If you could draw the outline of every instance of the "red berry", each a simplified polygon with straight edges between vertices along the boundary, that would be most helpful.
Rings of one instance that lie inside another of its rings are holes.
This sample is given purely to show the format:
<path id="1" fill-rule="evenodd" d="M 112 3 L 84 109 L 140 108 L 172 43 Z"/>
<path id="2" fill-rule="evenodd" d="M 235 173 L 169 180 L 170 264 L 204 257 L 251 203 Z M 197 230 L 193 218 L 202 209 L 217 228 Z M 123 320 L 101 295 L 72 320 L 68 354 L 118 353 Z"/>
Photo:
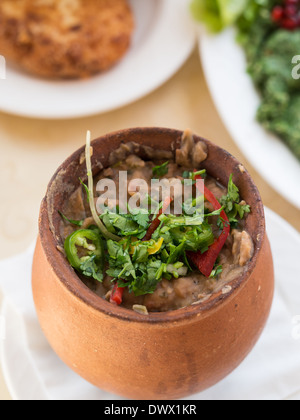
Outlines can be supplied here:
<path id="1" fill-rule="evenodd" d="M 296 5 L 289 5 L 285 7 L 284 12 L 285 16 L 289 17 L 293 17 L 297 15 L 298 11 L 298 9 Z"/>
<path id="2" fill-rule="evenodd" d="M 285 0 L 285 4 L 288 6 L 289 5 L 295 5 L 299 4 L 299 0 Z"/>
<path id="3" fill-rule="evenodd" d="M 295 30 L 298 26 L 298 18 L 296 17 L 287 17 L 282 20 L 281 25 L 284 29 L 291 30 Z"/>
<path id="4" fill-rule="evenodd" d="M 272 18 L 274 22 L 278 22 L 283 18 L 284 14 L 284 10 L 281 6 L 277 6 L 273 9 L 272 14 Z"/>

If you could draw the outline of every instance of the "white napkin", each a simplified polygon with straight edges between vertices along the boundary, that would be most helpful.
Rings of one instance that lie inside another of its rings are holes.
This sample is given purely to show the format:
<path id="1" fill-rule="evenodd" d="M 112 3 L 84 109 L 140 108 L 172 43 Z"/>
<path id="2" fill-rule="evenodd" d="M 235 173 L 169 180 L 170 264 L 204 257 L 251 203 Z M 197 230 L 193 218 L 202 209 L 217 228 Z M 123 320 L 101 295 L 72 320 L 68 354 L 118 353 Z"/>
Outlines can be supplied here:
<path id="1" fill-rule="evenodd" d="M 254 349 L 242 364 L 231 374 L 217 385 L 199 394 L 193 395 L 184 399 L 205 400 L 267 400 L 300 399 L 300 271 L 298 262 L 300 247 L 300 236 L 290 226 L 271 211 L 267 210 L 268 231 L 275 261 L 276 281 L 276 290 L 271 315 L 263 334 Z M 34 246 L 26 252 L 14 258 L 0 262 L 0 286 L 5 297 L 5 310 L 1 313 L 7 330 L 1 342 L 3 369 L 14 399 L 87 400 L 112 400 L 121 398 L 97 389 L 78 376 L 60 361 L 48 344 L 39 326 L 34 307 L 31 290 L 31 267 Z"/>

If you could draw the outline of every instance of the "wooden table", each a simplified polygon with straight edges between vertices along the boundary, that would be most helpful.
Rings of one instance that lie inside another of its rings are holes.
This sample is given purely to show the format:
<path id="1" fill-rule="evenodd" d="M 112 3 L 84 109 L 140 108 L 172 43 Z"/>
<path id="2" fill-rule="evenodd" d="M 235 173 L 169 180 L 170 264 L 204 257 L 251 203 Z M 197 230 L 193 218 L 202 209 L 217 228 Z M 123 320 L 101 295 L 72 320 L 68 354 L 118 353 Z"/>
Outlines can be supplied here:
<path id="1" fill-rule="evenodd" d="M 126 107 L 109 113 L 76 120 L 50 121 L 21 118 L 0 113 L 0 189 L 2 198 L 0 202 L 0 254 L 2 259 L 15 255 L 23 251 L 35 240 L 37 233 L 37 223 L 40 203 L 43 197 L 49 180 L 59 165 L 75 150 L 84 144 L 87 129 L 91 130 L 94 137 L 119 129 L 137 126 L 159 126 L 181 129 L 190 128 L 196 133 L 215 142 L 237 157 L 251 173 L 261 193 L 265 205 L 272 209 L 289 222 L 300 232 L 300 211 L 288 203 L 271 188 L 250 165 L 235 144 L 218 115 L 206 84 L 197 50 L 195 50 L 189 59 L 177 74 L 161 87 L 146 97 Z M 9 393 L 0 367 L 0 400 L 11 399 Z"/>

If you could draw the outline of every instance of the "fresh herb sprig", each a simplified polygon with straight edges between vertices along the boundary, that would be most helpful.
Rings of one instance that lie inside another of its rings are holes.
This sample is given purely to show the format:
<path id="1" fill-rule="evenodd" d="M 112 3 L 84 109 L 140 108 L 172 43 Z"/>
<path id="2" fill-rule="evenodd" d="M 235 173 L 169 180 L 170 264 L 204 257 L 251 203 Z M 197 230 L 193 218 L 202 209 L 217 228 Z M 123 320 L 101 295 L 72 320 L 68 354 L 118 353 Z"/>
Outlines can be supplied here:
<path id="1" fill-rule="evenodd" d="M 220 199 L 220 203 L 223 207 L 225 212 L 227 215 L 232 228 L 237 227 L 238 223 L 238 218 L 243 219 L 246 213 L 250 213 L 251 210 L 249 205 L 241 201 L 238 187 L 233 183 L 233 175 L 231 174 L 229 179 L 228 186 L 228 193 Z"/>
<path id="2" fill-rule="evenodd" d="M 102 267 L 100 267 L 96 260 L 96 255 L 92 255 L 84 260 L 80 266 L 80 270 L 83 275 L 87 277 L 91 277 L 100 282 L 102 282 L 104 278 Z"/>
<path id="3" fill-rule="evenodd" d="M 63 220 L 71 224 L 76 226 L 81 227 L 83 226 L 84 220 L 73 220 L 67 217 L 60 211 L 58 211 L 59 214 Z"/>
<path id="4" fill-rule="evenodd" d="M 161 165 L 155 166 L 153 169 L 153 176 L 156 177 L 161 177 L 167 174 L 168 174 L 169 169 L 168 164 L 169 166 L 169 162 L 166 162 Z"/>

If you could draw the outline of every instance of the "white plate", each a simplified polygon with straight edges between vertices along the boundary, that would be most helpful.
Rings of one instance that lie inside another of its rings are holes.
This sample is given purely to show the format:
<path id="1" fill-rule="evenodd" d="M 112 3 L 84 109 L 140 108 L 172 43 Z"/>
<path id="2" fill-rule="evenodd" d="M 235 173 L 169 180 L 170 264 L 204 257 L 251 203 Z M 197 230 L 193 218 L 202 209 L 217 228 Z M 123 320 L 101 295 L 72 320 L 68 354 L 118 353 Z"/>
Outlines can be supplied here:
<path id="1" fill-rule="evenodd" d="M 196 30 L 189 13 L 189 0 L 130 0 L 136 18 L 136 28 L 132 46 L 124 59 L 113 68 L 107 72 L 84 81 L 47 81 L 27 75 L 8 66 L 6 80 L 0 80 L 0 110 L 10 113 L 28 117 L 56 119 L 81 117 L 112 110 L 130 103 L 142 97 L 158 87 L 165 82 L 181 67 L 192 51 L 196 42 Z"/>
<path id="2" fill-rule="evenodd" d="M 300 235 L 287 223 L 274 213 L 266 208 L 267 228 L 275 260 L 276 286 L 275 297 L 271 314 L 262 336 L 253 351 L 241 365 L 228 377 L 207 391 L 191 396 L 194 400 L 237 400 L 276 400 L 293 399 L 300 400 L 300 266 L 298 261 L 300 249 Z M 119 400 L 120 398 L 97 389 L 78 376 L 60 361 L 48 344 L 38 324 L 31 293 L 31 264 L 33 252 L 33 247 L 25 253 L 12 259 L 0 262 L 0 285 L 5 297 L 5 302 L 2 308 L 0 339 L 1 358 L 4 375 L 11 395 L 16 400 Z"/>
<path id="3" fill-rule="evenodd" d="M 256 120 L 256 113 L 260 103 L 260 97 L 254 86 L 252 79 L 246 71 L 247 67 L 245 53 L 235 40 L 235 31 L 231 28 L 217 35 L 212 35 L 201 29 L 199 37 L 200 53 L 207 82 L 219 113 L 232 137 L 252 165 L 269 184 L 288 201 L 300 209 L 300 163 L 284 143 L 275 136 L 266 131 Z"/>

